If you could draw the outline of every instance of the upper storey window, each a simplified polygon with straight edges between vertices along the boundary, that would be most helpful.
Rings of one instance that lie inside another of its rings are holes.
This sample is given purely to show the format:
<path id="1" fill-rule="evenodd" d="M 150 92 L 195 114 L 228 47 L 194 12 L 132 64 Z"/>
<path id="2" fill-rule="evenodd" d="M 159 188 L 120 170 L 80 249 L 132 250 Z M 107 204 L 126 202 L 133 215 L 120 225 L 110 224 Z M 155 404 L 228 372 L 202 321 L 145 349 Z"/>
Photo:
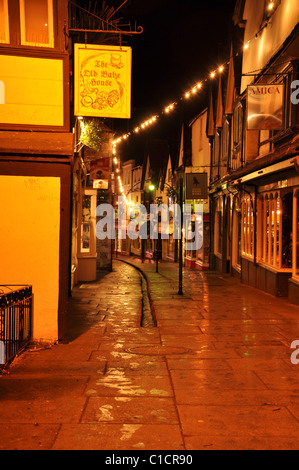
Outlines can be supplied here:
<path id="1" fill-rule="evenodd" d="M 53 9 L 52 0 L 20 0 L 20 14 L 21 36 L 21 44 L 24 45 L 44 47 L 53 47 Z"/>
<path id="2" fill-rule="evenodd" d="M 46 47 L 50 48 L 54 46 L 53 15 L 53 0 L 0 0 L 0 43 L 5 43 L 18 46 Z"/>
<path id="3" fill-rule="evenodd" d="M 0 0 L 0 43 L 9 43 L 9 25 L 8 6 L 8 0 Z"/>

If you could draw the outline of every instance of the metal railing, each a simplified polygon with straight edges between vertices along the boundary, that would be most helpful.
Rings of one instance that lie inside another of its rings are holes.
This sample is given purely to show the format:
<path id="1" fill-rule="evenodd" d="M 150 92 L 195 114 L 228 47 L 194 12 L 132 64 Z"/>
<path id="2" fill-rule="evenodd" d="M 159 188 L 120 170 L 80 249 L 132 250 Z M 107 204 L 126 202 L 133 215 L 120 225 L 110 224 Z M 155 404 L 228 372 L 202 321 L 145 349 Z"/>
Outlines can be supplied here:
<path id="1" fill-rule="evenodd" d="M 33 301 L 32 286 L 0 285 L 0 369 L 11 362 L 16 356 L 30 341 L 32 334 L 32 315 Z"/>

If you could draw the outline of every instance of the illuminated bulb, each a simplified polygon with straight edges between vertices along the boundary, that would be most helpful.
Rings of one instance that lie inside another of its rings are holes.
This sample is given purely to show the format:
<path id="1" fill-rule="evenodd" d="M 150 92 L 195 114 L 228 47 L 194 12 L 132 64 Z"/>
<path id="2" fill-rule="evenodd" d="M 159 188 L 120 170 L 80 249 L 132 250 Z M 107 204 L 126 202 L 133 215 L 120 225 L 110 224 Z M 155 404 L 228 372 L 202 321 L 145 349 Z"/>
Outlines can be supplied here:
<path id="1" fill-rule="evenodd" d="M 190 97 L 190 93 L 188 91 L 185 95 L 186 98 L 188 99 Z"/>
<path id="2" fill-rule="evenodd" d="M 120 170 L 117 168 L 116 171 L 118 174 Z"/>
<path id="3" fill-rule="evenodd" d="M 200 83 L 199 84 L 198 82 L 197 87 L 199 90 L 202 86 L 202 84 Z"/>
<path id="4" fill-rule="evenodd" d="M 249 43 L 246 43 L 244 46 L 244 50 L 247 50 L 249 47 Z"/>
<path id="5" fill-rule="evenodd" d="M 136 127 L 135 130 L 136 133 L 140 132 L 139 131 L 139 127 Z"/>
<path id="6" fill-rule="evenodd" d="M 155 115 L 153 118 L 154 123 L 156 121 L 157 117 Z"/>
<path id="7" fill-rule="evenodd" d="M 143 124 L 142 122 L 141 127 L 144 128 L 145 126 L 144 122 Z"/>
<path id="8" fill-rule="evenodd" d="M 118 162 L 117 158 L 114 158 L 114 162 L 117 166 Z"/>
<path id="9" fill-rule="evenodd" d="M 214 78 L 216 74 L 215 72 L 212 72 L 210 76 L 212 77 L 210 78 Z"/>
<path id="10" fill-rule="evenodd" d="M 219 67 L 219 72 L 222 73 L 224 69 L 224 67 L 222 66 Z"/>
<path id="11" fill-rule="evenodd" d="M 195 94 L 197 90 L 196 91 L 196 87 L 195 86 L 192 90 L 192 93 Z"/>
<path id="12" fill-rule="evenodd" d="M 271 11 L 274 7 L 274 3 L 272 0 L 268 5 L 268 10 L 270 10 Z"/>

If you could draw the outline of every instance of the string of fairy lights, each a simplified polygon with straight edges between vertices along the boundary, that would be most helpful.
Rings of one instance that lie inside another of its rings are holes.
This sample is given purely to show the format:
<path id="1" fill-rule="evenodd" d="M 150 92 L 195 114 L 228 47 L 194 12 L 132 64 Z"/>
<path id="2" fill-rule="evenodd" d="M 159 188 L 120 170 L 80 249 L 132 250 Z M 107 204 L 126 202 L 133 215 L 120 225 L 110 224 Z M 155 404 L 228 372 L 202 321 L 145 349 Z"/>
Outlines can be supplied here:
<path id="1" fill-rule="evenodd" d="M 205 84 L 223 73 L 229 64 L 232 57 L 228 57 L 230 58 L 216 69 L 210 72 L 208 76 L 202 80 L 195 83 L 193 87 L 185 92 L 180 98 L 172 102 L 158 113 L 152 116 L 147 120 L 142 122 L 135 127 L 133 131 L 124 134 L 113 141 L 113 160 L 115 167 L 115 171 L 117 178 L 120 191 L 126 204 L 129 205 L 120 174 L 120 168 L 119 170 L 120 161 L 117 157 L 117 147 L 121 142 L 125 141 L 135 134 L 139 133 L 158 122 L 159 118 L 163 115 L 169 115 L 175 110 L 179 103 L 179 101 L 188 100 L 197 95 L 199 91 L 203 89 Z M 239 52 L 248 50 L 252 41 L 255 41 L 264 28 L 268 26 L 269 19 L 255 35 L 255 36 L 242 45 L 242 49 L 234 54 L 238 57 Z M 279 0 L 274 1 L 268 0 L 267 9 L 271 14 L 279 2 Z"/>

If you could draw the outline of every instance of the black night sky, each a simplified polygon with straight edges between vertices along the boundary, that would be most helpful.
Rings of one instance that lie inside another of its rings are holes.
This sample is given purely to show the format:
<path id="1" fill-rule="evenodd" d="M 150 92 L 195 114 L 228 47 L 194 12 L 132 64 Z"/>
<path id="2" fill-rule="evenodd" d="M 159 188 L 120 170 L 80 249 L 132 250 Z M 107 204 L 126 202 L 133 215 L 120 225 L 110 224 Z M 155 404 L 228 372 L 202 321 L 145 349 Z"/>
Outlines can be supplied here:
<path id="1" fill-rule="evenodd" d="M 132 113 L 131 120 L 114 122 L 114 129 L 119 132 L 124 133 L 131 131 L 141 122 L 160 112 L 170 103 L 178 99 L 188 90 L 207 75 L 229 57 L 230 35 L 235 0 L 219 0 L 215 1 L 191 0 L 130 0 L 119 10 L 118 14 L 124 24 L 130 21 L 132 25 L 143 26 L 143 34 L 131 37 L 123 36 L 124 45 L 132 46 Z M 177 133 L 178 116 L 174 116 L 165 123 L 155 125 L 156 129 L 152 127 L 144 132 L 160 137 Z M 199 113 L 205 104 L 207 97 L 204 92 L 197 98 L 192 98 L 192 103 L 184 106 L 184 111 L 190 118 Z M 123 158 L 132 158 L 132 137 L 129 143 L 122 144 Z M 109 0 L 109 5 L 116 8 L 122 4 L 124 0 Z M 144 140 L 145 136 L 137 137 Z"/>

